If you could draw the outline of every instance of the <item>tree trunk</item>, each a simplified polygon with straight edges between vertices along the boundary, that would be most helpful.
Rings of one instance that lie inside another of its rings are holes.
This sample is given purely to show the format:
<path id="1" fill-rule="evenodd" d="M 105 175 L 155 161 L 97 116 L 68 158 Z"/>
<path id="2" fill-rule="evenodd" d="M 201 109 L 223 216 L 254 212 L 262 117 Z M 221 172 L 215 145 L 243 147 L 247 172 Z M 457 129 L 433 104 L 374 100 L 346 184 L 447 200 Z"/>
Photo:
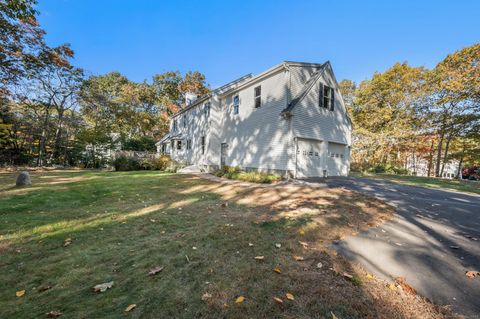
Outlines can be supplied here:
<path id="1" fill-rule="evenodd" d="M 441 167 L 440 176 L 443 176 L 445 165 L 447 161 L 449 148 L 449 144 L 452 138 L 453 137 L 449 136 L 448 137 L 446 141 L 445 150 L 442 165 Z"/>
<path id="2" fill-rule="evenodd" d="M 437 153 L 435 169 L 435 177 L 439 177 L 440 173 L 440 167 L 441 159 L 443 144 L 444 136 L 444 132 L 442 131 L 440 135 L 440 137 L 437 149 Z"/>
<path id="3" fill-rule="evenodd" d="M 431 175 L 433 163 L 433 159 L 434 145 L 434 140 L 432 139 L 430 150 L 429 159 L 428 168 L 427 177 L 430 177 Z"/>
<path id="4" fill-rule="evenodd" d="M 43 158 L 46 152 L 46 134 L 49 117 L 49 111 L 47 107 L 44 119 L 44 121 L 41 132 L 41 136 L 39 144 L 38 151 L 37 166 L 41 166 L 45 164 L 44 163 Z"/>
<path id="5" fill-rule="evenodd" d="M 57 127 L 55 133 L 55 138 L 54 149 L 52 155 L 52 159 L 58 160 L 60 156 L 61 153 L 62 135 L 63 122 L 64 112 L 63 110 L 57 110 L 58 114 Z"/>

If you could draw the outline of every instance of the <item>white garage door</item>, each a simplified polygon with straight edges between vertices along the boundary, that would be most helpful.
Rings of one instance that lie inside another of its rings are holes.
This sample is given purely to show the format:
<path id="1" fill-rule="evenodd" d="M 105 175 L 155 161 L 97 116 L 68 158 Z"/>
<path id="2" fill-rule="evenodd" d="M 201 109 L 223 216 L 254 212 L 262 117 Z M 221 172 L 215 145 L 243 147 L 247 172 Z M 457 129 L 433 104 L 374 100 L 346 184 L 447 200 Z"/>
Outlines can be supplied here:
<path id="1" fill-rule="evenodd" d="M 324 176 L 324 171 L 325 155 L 322 151 L 322 142 L 313 140 L 299 139 L 297 141 L 297 177 L 299 178 L 320 176 Z"/>
<path id="2" fill-rule="evenodd" d="M 346 145 L 342 144 L 335 143 L 329 142 L 328 145 L 328 176 L 346 176 L 348 173 L 348 150 Z"/>

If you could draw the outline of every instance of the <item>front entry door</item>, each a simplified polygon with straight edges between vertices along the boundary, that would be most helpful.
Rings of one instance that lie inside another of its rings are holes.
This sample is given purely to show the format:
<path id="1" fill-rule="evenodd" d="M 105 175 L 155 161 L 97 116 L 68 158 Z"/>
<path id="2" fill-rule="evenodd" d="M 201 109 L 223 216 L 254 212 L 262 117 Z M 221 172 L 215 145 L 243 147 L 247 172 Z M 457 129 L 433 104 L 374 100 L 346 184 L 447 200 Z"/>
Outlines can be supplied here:
<path id="1" fill-rule="evenodd" d="M 220 164 L 220 168 L 223 168 L 225 165 L 227 153 L 228 145 L 227 143 L 221 143 L 221 153 Z"/>

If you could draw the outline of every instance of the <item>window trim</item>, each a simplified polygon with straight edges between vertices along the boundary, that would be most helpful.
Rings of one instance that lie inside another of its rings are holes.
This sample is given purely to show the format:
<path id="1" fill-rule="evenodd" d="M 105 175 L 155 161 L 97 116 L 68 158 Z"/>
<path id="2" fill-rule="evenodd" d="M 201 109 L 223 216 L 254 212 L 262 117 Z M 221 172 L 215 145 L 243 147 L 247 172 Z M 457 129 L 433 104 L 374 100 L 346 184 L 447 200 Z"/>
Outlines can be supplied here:
<path id="1" fill-rule="evenodd" d="M 334 112 L 335 98 L 334 88 L 331 87 L 323 84 L 321 81 L 319 84 L 319 107 L 327 109 Z M 327 92 L 328 96 L 325 94 Z"/>
<path id="2" fill-rule="evenodd" d="M 261 85 L 254 87 L 254 107 L 256 108 L 260 108 L 262 103 L 261 98 Z M 259 93 L 257 96 L 257 88 Z M 257 106 L 257 102 L 258 100 L 258 104 Z"/>
<path id="3" fill-rule="evenodd" d="M 238 115 L 239 114 L 239 110 L 240 102 L 239 95 L 237 94 L 235 95 L 234 95 L 232 99 L 233 107 L 233 113 L 234 115 Z M 237 101 L 237 103 L 235 103 L 235 102 L 235 97 Z"/>

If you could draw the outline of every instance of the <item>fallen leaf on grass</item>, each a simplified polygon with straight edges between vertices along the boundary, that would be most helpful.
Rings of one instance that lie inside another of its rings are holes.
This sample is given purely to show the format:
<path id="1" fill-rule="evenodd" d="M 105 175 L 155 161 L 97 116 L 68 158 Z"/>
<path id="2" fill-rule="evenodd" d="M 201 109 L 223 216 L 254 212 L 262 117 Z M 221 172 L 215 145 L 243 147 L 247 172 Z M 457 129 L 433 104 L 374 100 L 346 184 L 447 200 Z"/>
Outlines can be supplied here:
<path id="1" fill-rule="evenodd" d="M 300 256 L 298 256 L 294 255 L 293 258 L 295 261 L 303 261 L 304 259 L 304 257 Z"/>
<path id="2" fill-rule="evenodd" d="M 21 290 L 16 292 L 16 297 L 23 297 L 25 294 L 26 290 Z"/>
<path id="3" fill-rule="evenodd" d="M 353 276 L 345 272 L 344 271 L 343 276 L 348 279 L 352 279 L 353 277 Z"/>
<path id="4" fill-rule="evenodd" d="M 240 297 L 236 298 L 235 303 L 239 304 L 244 302 L 245 301 L 245 297 L 243 296 L 238 296 Z"/>
<path id="5" fill-rule="evenodd" d="M 53 287 L 49 285 L 47 286 L 43 286 L 38 288 L 38 292 L 43 292 L 48 290 L 52 288 Z"/>
<path id="6" fill-rule="evenodd" d="M 256 260 L 264 260 L 264 256 L 257 256 L 253 258 Z"/>
<path id="7" fill-rule="evenodd" d="M 395 285 L 392 283 L 388 284 L 387 287 L 391 290 L 395 291 L 396 289 Z"/>
<path id="8" fill-rule="evenodd" d="M 201 300 L 204 301 L 205 301 L 213 297 L 212 296 L 210 293 L 206 292 L 202 295 Z"/>
<path id="9" fill-rule="evenodd" d="M 104 292 L 108 289 L 113 287 L 114 281 L 110 281 L 110 282 L 99 284 L 93 287 L 95 292 Z"/>
<path id="10" fill-rule="evenodd" d="M 277 297 L 273 297 L 274 301 L 280 304 L 283 304 L 283 300 Z"/>
<path id="11" fill-rule="evenodd" d="M 294 300 L 294 298 L 293 294 L 289 293 L 286 293 L 286 298 L 289 300 Z"/>
<path id="12" fill-rule="evenodd" d="M 416 290 L 412 287 L 406 282 L 405 278 L 400 277 L 396 277 L 398 278 L 395 278 L 395 283 L 401 287 L 407 293 L 414 295 L 416 295 Z"/>
<path id="13" fill-rule="evenodd" d="M 129 312 L 136 308 L 136 304 L 130 304 L 125 310 L 125 312 Z"/>
<path id="14" fill-rule="evenodd" d="M 275 246 L 277 248 L 281 248 L 281 244 L 280 243 L 276 243 Z"/>
<path id="15" fill-rule="evenodd" d="M 64 242 L 63 246 L 65 247 L 70 245 L 72 243 L 72 239 L 70 238 L 66 238 L 64 241 Z"/>
<path id="16" fill-rule="evenodd" d="M 301 241 L 299 241 L 299 244 L 302 245 L 303 248 L 307 249 L 308 247 L 308 243 Z"/>
<path id="17" fill-rule="evenodd" d="M 274 268 L 273 271 L 279 274 L 281 274 L 281 272 L 282 272 L 280 268 Z"/>
<path id="18" fill-rule="evenodd" d="M 478 276 L 480 276 L 480 272 L 474 271 L 467 271 L 465 274 L 467 277 L 472 279 Z"/>
<path id="19" fill-rule="evenodd" d="M 304 234 L 305 236 L 305 231 L 302 229 L 300 229 L 298 233 L 303 236 Z"/>
<path id="20" fill-rule="evenodd" d="M 255 245 L 252 243 L 247 244 L 251 247 L 253 247 Z"/>
<path id="21" fill-rule="evenodd" d="M 45 315 L 50 318 L 54 318 L 59 317 L 63 315 L 63 313 L 59 311 L 54 310 L 49 312 Z"/>
<path id="22" fill-rule="evenodd" d="M 366 276 L 367 278 L 368 279 L 373 280 L 374 278 L 375 277 L 371 274 L 369 273 L 368 272 Z"/>
<path id="23" fill-rule="evenodd" d="M 320 261 L 318 264 L 317 262 L 317 268 L 319 268 L 319 269 L 323 267 L 323 265 Z"/>
<path id="24" fill-rule="evenodd" d="M 332 311 L 331 314 L 331 319 L 338 319 L 336 316 Z"/>
<path id="25" fill-rule="evenodd" d="M 157 267 L 150 269 L 150 271 L 148 273 L 149 276 L 151 276 L 155 275 L 163 270 L 164 267 L 162 266 L 157 266 Z"/>

